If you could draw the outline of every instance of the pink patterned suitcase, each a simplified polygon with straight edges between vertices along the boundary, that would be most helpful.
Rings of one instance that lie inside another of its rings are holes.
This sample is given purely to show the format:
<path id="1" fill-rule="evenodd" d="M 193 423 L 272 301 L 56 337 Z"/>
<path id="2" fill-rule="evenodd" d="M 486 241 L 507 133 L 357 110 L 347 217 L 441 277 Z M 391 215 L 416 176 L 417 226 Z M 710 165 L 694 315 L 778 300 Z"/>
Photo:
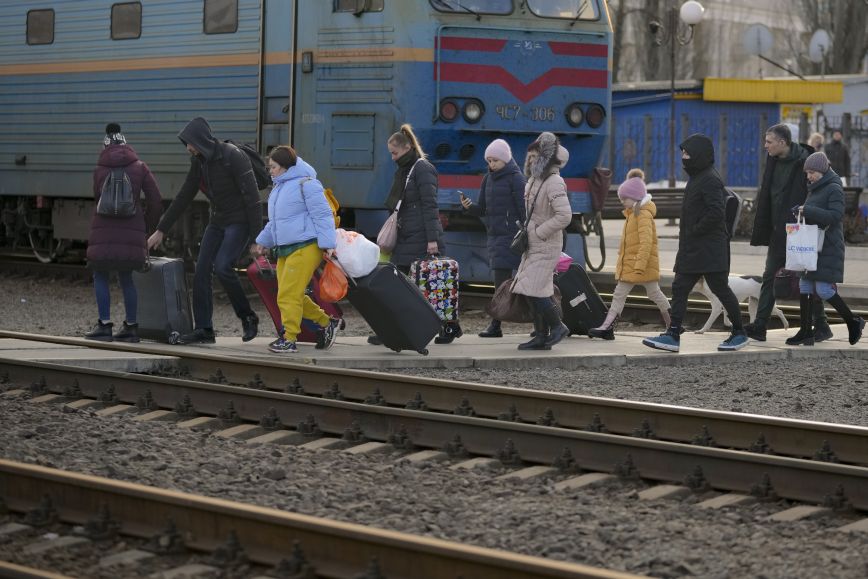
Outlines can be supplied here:
<path id="1" fill-rule="evenodd" d="M 459 265 L 457 261 L 447 257 L 429 256 L 411 263 L 410 277 L 433 307 L 442 321 L 457 321 L 458 317 L 459 293 Z"/>

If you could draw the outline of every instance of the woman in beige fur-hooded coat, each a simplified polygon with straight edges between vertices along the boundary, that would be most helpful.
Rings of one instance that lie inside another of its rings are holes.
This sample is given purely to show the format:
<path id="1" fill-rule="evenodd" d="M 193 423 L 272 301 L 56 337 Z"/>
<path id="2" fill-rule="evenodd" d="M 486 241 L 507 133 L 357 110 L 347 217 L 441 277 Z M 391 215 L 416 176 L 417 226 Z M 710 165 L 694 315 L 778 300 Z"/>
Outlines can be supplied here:
<path id="1" fill-rule="evenodd" d="M 528 225 L 529 247 L 523 256 L 515 278 L 513 293 L 528 296 L 534 309 L 536 333 L 531 341 L 520 345 L 518 349 L 549 349 L 568 335 L 569 331 L 562 322 L 552 300 L 554 292 L 553 273 L 563 247 L 563 230 L 569 225 L 572 215 L 564 179 L 560 175 L 560 168 L 566 165 L 569 155 L 554 134 L 545 131 L 529 146 L 525 164 L 527 183 L 525 189 L 525 201 L 527 214 L 531 216 Z"/>

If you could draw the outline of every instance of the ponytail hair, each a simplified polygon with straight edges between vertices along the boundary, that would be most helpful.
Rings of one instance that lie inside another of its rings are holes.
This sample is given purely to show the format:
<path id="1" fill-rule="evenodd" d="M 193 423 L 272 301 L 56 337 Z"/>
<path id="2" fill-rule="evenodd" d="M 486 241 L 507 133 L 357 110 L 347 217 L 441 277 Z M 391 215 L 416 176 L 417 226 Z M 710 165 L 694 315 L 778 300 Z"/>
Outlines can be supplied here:
<path id="1" fill-rule="evenodd" d="M 401 125 L 400 130 L 392 134 L 387 143 L 402 147 L 410 146 L 417 154 L 419 158 L 425 158 L 426 156 L 410 124 L 406 123 Z"/>

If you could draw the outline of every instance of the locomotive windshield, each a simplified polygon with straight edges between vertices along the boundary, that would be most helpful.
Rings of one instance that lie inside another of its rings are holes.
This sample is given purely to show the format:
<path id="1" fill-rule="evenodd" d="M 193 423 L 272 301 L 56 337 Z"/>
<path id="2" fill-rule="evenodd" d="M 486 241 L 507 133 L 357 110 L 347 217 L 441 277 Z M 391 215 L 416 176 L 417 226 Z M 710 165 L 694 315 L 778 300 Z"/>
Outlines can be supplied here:
<path id="1" fill-rule="evenodd" d="M 473 14 L 510 14 L 512 11 L 513 0 L 430 0 L 430 4 L 437 10 L 443 12 L 455 12 Z"/>
<path id="2" fill-rule="evenodd" d="M 596 20 L 600 18 L 598 4 L 596 0 L 528 0 L 527 4 L 532 13 L 541 17 L 558 18 L 562 18 L 574 20 Z"/>

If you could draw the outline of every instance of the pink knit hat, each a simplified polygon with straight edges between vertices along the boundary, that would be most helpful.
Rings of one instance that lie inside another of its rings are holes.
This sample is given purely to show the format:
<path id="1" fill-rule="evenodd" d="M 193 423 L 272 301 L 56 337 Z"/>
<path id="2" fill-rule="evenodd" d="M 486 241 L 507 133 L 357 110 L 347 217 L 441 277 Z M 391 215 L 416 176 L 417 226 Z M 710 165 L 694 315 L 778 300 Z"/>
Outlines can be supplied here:
<path id="1" fill-rule="evenodd" d="M 496 139 L 489 144 L 485 151 L 484 158 L 494 158 L 506 163 L 507 163 L 513 158 L 509 144 L 504 139 Z"/>
<path id="2" fill-rule="evenodd" d="M 647 193 L 644 181 L 638 177 L 633 177 L 623 182 L 618 189 L 618 195 L 619 199 L 630 199 L 636 201 L 641 201 Z"/>

